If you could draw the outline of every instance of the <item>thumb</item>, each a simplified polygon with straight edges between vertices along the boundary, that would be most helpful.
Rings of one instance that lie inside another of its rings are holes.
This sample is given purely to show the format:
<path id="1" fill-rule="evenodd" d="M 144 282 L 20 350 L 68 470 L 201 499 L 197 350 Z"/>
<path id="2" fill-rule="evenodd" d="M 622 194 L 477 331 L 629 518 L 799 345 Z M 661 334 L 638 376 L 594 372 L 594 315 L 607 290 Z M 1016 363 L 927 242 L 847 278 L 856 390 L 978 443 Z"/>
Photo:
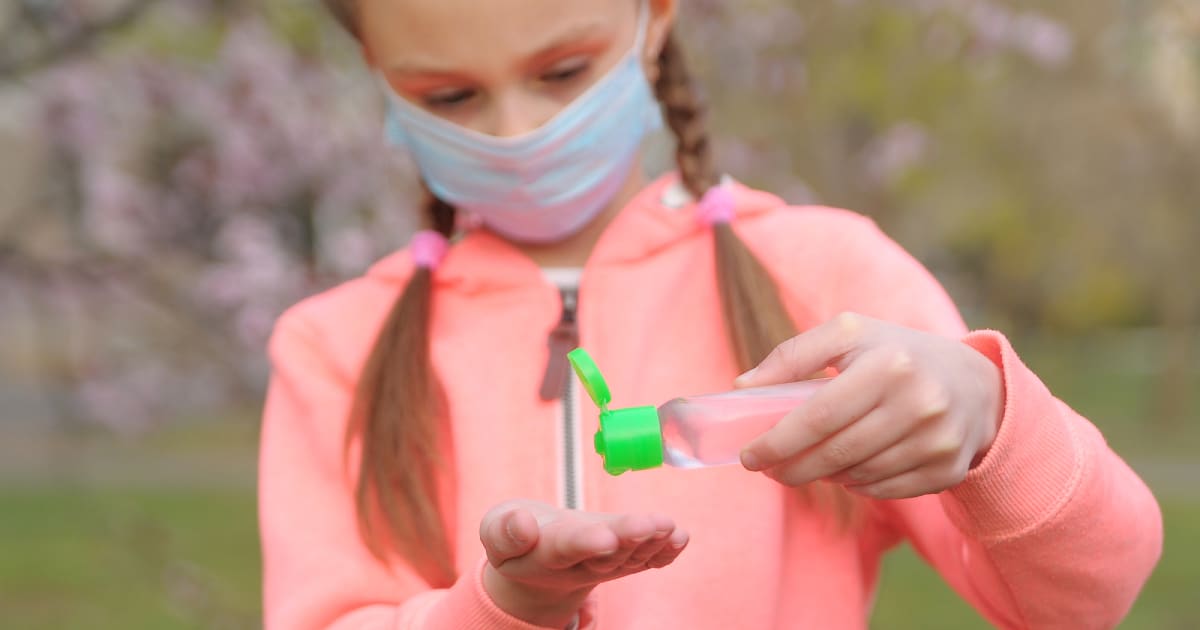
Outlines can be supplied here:
<path id="1" fill-rule="evenodd" d="M 525 555 L 536 545 L 540 533 L 538 523 L 530 511 L 526 509 L 501 506 L 488 513 L 481 522 L 480 537 L 490 564 L 495 568 L 507 561 Z"/>
<path id="2" fill-rule="evenodd" d="M 856 349 L 868 322 L 867 318 L 853 313 L 846 313 L 781 343 L 755 367 L 736 378 L 733 385 L 738 388 L 756 387 L 805 380 L 830 367 L 838 367 L 845 357 Z"/>

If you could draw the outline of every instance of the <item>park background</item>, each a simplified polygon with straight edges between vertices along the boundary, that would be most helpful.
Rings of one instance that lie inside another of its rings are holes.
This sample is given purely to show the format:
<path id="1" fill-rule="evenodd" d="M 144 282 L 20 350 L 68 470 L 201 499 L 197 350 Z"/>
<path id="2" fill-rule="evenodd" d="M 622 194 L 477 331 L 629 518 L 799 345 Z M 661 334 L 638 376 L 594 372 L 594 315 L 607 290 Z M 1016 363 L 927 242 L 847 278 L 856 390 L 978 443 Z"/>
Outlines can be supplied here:
<path id="1" fill-rule="evenodd" d="M 312 0 L 6 0 L 0 7 L 0 621 L 6 628 L 254 628 L 262 624 L 254 478 L 259 414 L 266 371 L 264 344 L 275 316 L 300 298 L 352 276 L 407 240 L 416 188 L 411 166 L 381 143 L 381 101 L 349 41 Z M 718 159 L 724 171 L 789 199 L 852 208 L 872 217 L 942 279 L 973 327 L 999 327 L 1053 391 L 1095 422 L 1155 491 L 1166 517 L 1165 555 L 1123 628 L 1167 630 L 1200 624 L 1200 427 L 1200 3 L 1195 0 L 683 0 L 681 30 L 712 109 Z M 872 627 L 938 629 L 988 627 L 905 547 L 888 558 Z"/>

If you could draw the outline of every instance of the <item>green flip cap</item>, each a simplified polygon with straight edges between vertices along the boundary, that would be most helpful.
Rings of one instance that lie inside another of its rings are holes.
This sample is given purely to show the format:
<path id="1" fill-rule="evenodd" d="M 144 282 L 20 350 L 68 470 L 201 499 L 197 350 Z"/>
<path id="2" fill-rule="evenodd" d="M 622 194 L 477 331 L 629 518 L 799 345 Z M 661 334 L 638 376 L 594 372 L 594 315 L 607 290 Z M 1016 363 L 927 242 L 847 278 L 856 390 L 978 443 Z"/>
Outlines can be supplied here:
<path id="1" fill-rule="evenodd" d="M 599 423 L 600 427 L 594 438 L 595 451 L 602 457 L 605 470 L 612 475 L 619 475 L 627 471 L 656 468 L 663 464 L 663 443 L 660 424 L 656 408 L 652 406 L 624 408 L 610 410 L 611 394 L 607 384 L 596 364 L 584 349 L 578 348 L 568 353 L 568 358 L 587 393 L 600 410 Z"/>

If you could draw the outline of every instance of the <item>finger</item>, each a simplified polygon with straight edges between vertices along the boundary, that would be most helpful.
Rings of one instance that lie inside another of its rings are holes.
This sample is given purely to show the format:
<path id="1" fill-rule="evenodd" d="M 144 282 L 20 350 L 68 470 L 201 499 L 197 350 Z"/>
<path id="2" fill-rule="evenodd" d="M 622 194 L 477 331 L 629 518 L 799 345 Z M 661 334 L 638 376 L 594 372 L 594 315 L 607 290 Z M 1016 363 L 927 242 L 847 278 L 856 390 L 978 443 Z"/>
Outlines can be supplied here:
<path id="1" fill-rule="evenodd" d="M 805 452 L 855 423 L 880 404 L 887 387 L 887 379 L 880 376 L 889 369 L 889 358 L 882 353 L 865 354 L 861 360 L 851 365 L 840 375 L 830 381 L 807 401 L 785 416 L 773 427 L 744 448 L 741 457 L 742 465 L 749 470 L 764 470 L 778 465 Z"/>
<path id="2" fill-rule="evenodd" d="M 667 516 L 660 514 L 651 514 L 650 517 L 653 523 L 656 537 L 660 534 L 669 536 L 673 532 L 675 531 L 676 527 L 673 519 Z"/>
<path id="3" fill-rule="evenodd" d="M 940 427 L 918 428 L 914 432 L 910 422 L 893 419 L 890 413 L 877 410 L 884 421 L 875 423 L 879 442 L 891 442 L 876 450 L 871 456 L 829 477 L 831 481 L 847 485 L 861 485 L 870 484 L 897 476 L 926 464 L 951 461 L 956 457 L 961 447 L 953 437 L 939 438 Z M 859 429 L 857 425 L 846 431 Z M 864 430 L 871 428 L 864 426 Z"/>
<path id="4" fill-rule="evenodd" d="M 655 531 L 650 540 L 640 546 L 630 557 L 625 564 L 635 563 L 639 565 L 644 565 L 645 561 L 654 556 L 671 543 L 671 537 L 677 530 L 672 518 L 659 514 L 655 514 L 651 516 L 655 526 Z"/>
<path id="5" fill-rule="evenodd" d="M 482 521 L 480 536 L 489 561 L 494 567 L 498 567 L 508 561 L 528 553 L 538 541 L 539 535 L 538 523 L 532 513 L 522 508 L 506 508 L 502 507 L 489 513 Z"/>
<path id="6" fill-rule="evenodd" d="M 619 550 L 620 540 L 606 523 L 570 520 L 553 523 L 542 530 L 543 544 L 538 545 L 534 554 L 543 567 L 553 569 L 563 569 L 573 566 L 593 557 L 616 554 Z"/>
<path id="7" fill-rule="evenodd" d="M 647 561 L 657 555 L 670 544 L 670 533 L 657 532 L 650 540 L 640 545 L 628 558 L 620 567 L 624 569 L 632 569 L 645 567 Z"/>
<path id="8" fill-rule="evenodd" d="M 842 367 L 842 359 L 857 348 L 867 328 L 874 323 L 870 318 L 851 313 L 844 313 L 816 327 L 781 343 L 756 367 L 735 379 L 736 387 L 752 387 L 798 381 L 827 367 Z"/>
<path id="9" fill-rule="evenodd" d="M 687 546 L 690 539 L 689 534 L 685 531 L 676 529 L 668 538 L 668 544 L 660 551 L 645 562 L 646 566 L 652 568 L 661 568 L 667 566 L 673 562 Z"/>
<path id="10" fill-rule="evenodd" d="M 627 514 L 619 517 L 611 522 L 610 526 L 615 534 L 625 543 L 631 542 L 635 544 L 639 544 L 651 538 L 657 530 L 659 524 L 655 516 L 640 514 Z"/>
<path id="11" fill-rule="evenodd" d="M 938 493 L 958 485 L 964 479 L 968 469 L 969 462 L 955 462 L 955 463 L 921 467 L 875 483 L 851 486 L 845 486 L 849 491 L 876 499 L 900 499 Z"/>
<path id="12" fill-rule="evenodd" d="M 656 532 L 656 524 L 653 518 L 647 515 L 624 515 L 610 523 L 611 530 L 618 538 L 620 542 L 618 549 L 614 553 L 585 561 L 588 567 L 600 573 L 607 573 L 623 565 L 633 553 L 644 543 L 650 540 Z"/>
<path id="13" fill-rule="evenodd" d="M 857 474 L 862 474 L 867 463 L 896 445 L 910 430 L 897 420 L 890 411 L 884 408 L 876 408 L 858 421 L 809 450 L 773 468 L 765 471 L 766 475 L 786 485 L 796 486 L 827 478 L 839 483 L 850 483 L 849 474 L 853 471 Z M 878 476 L 862 482 L 876 481 L 885 477 Z"/>

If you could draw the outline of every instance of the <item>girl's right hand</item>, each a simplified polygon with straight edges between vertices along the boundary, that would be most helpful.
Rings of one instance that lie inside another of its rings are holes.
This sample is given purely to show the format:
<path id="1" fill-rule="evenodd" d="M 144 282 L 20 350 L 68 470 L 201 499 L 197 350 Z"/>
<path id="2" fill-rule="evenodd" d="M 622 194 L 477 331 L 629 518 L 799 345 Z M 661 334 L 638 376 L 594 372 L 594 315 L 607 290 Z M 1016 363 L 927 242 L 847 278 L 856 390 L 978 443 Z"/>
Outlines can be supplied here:
<path id="1" fill-rule="evenodd" d="M 483 577 L 484 587 L 495 603 L 507 613 L 533 624 L 549 627 L 564 627 L 569 624 L 594 585 L 653 568 L 660 568 L 672 563 L 688 543 L 688 534 L 667 517 L 653 514 L 603 514 L 561 509 L 535 501 L 515 500 L 503 503 L 491 509 L 481 521 L 480 536 L 489 561 Z"/>

